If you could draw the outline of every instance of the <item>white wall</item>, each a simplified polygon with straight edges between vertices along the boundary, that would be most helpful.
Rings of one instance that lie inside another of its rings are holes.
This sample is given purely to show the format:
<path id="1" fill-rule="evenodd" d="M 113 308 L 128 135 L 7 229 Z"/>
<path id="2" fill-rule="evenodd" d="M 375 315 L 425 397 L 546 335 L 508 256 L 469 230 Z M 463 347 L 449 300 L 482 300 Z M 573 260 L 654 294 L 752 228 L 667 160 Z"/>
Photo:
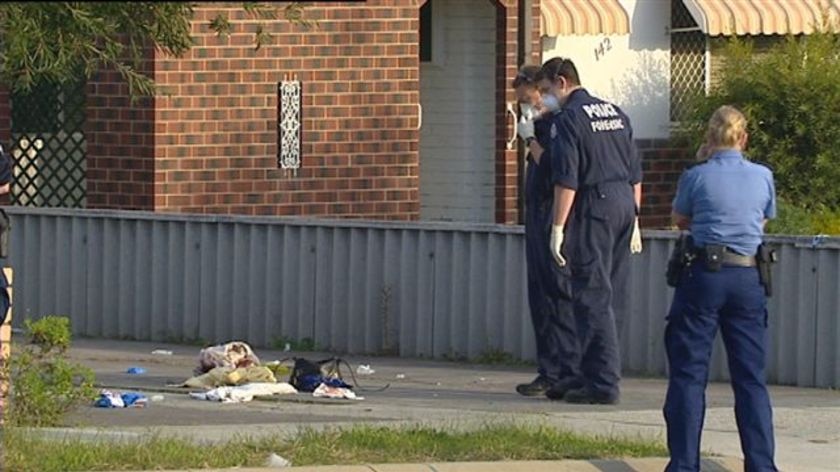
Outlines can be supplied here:
<path id="1" fill-rule="evenodd" d="M 493 222 L 495 205 L 495 81 L 496 11 L 489 0 L 433 0 L 433 37 L 441 38 L 433 48 L 433 63 L 421 63 L 420 72 L 421 103 L 423 108 L 423 120 L 420 135 L 420 199 L 422 219 L 480 222 Z"/>
<path id="2" fill-rule="evenodd" d="M 631 18 L 630 35 L 566 36 L 543 38 L 543 61 L 559 56 L 567 57 L 573 60 L 579 71 L 583 85 L 593 94 L 617 104 L 629 115 L 634 129 L 634 137 L 638 139 L 669 138 L 670 54 L 670 36 L 665 32 L 670 23 L 670 0 L 619 0 Z M 595 54 L 604 44 L 603 54 Z"/>

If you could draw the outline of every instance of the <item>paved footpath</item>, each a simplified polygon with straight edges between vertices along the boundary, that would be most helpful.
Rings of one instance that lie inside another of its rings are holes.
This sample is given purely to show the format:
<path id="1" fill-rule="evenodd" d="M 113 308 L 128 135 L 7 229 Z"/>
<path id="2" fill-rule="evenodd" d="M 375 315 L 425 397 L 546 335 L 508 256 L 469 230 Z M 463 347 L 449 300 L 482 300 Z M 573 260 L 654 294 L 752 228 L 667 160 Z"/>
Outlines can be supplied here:
<path id="1" fill-rule="evenodd" d="M 376 374 L 358 378 L 363 386 L 392 385 L 383 392 L 362 392 L 366 400 L 357 402 L 317 400 L 306 394 L 244 404 L 220 404 L 193 400 L 183 393 L 164 387 L 167 383 L 184 381 L 192 372 L 199 347 L 120 341 L 78 340 L 71 349 L 71 356 L 94 369 L 99 382 L 110 387 L 149 393 L 162 392 L 165 400 L 151 403 L 148 408 L 123 410 L 84 408 L 74 418 L 84 428 L 71 430 L 73 435 L 132 437 L 153 433 L 212 441 L 228 440 L 233 433 L 255 436 L 293 434 L 302 428 L 323 428 L 356 424 L 403 425 L 428 425 L 467 429 L 497 422 L 548 425 L 588 434 L 632 436 L 664 441 L 665 427 L 661 412 L 667 382 L 661 379 L 626 378 L 622 383 L 622 404 L 615 406 L 584 406 L 518 396 L 513 391 L 514 385 L 534 377 L 531 368 L 486 366 L 394 358 L 350 356 L 351 365 L 370 364 Z M 777 460 L 782 471 L 803 472 L 839 471 L 840 460 L 840 391 L 783 387 L 771 387 L 777 443 Z M 728 384 L 713 384 L 708 387 L 703 450 L 714 455 L 735 458 L 742 457 L 733 412 L 733 397 Z M 256 350 L 263 362 L 288 357 L 293 353 Z M 132 365 L 147 368 L 145 375 L 130 375 L 124 372 Z M 438 464 L 431 468 L 409 470 L 468 471 Z M 173 356 L 151 355 L 154 349 L 173 350 Z M 624 466 L 613 468 L 567 470 L 635 470 Z M 305 352 L 304 357 L 318 359 L 325 355 Z M 65 435 L 68 430 L 54 430 L 50 434 Z M 369 468 L 340 470 L 389 470 Z M 529 472 L 541 470 L 533 466 Z"/>

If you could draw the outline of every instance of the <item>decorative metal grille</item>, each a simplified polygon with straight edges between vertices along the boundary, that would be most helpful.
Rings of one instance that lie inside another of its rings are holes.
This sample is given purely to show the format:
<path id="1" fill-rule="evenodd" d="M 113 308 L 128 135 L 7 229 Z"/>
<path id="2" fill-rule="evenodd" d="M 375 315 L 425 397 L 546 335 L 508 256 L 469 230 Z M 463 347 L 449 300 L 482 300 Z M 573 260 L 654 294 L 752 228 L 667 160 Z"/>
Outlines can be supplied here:
<path id="1" fill-rule="evenodd" d="M 297 80 L 284 80 L 278 84 L 278 164 L 283 170 L 293 172 L 295 176 L 301 164 L 301 107 L 302 101 L 301 82 Z"/>
<path id="2" fill-rule="evenodd" d="M 673 123 L 678 123 L 690 113 L 691 102 L 705 93 L 706 75 L 706 58 L 707 38 L 684 5 L 682 0 L 672 0 L 671 17 L 671 65 L 670 118 Z"/>
<path id="3" fill-rule="evenodd" d="M 11 98 L 11 121 L 12 141 L 10 151 L 14 161 L 13 178 L 11 191 L 13 204 L 28 206 L 49 207 L 84 207 L 86 203 L 86 139 L 83 131 L 85 120 L 85 80 L 80 80 L 64 84 L 43 83 L 34 86 L 29 93 L 13 92 Z"/>

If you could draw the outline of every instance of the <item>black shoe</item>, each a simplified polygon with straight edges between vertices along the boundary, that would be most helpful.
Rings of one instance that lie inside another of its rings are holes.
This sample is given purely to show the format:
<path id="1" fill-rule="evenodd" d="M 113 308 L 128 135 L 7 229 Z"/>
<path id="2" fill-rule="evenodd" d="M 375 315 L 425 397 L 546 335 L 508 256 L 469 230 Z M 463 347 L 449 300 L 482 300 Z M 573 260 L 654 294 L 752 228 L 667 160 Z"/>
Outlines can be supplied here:
<path id="1" fill-rule="evenodd" d="M 566 378 L 554 384 L 549 390 L 544 393 L 546 397 L 552 400 L 562 400 L 568 391 L 582 387 L 582 383 L 576 378 Z"/>
<path id="2" fill-rule="evenodd" d="M 542 376 L 538 376 L 535 380 L 530 383 L 524 384 L 520 384 L 516 386 L 516 391 L 523 396 L 539 396 L 543 395 L 551 388 L 552 384 L 548 379 Z"/>
<path id="3" fill-rule="evenodd" d="M 595 393 L 586 388 L 578 388 L 567 391 L 563 398 L 566 402 L 576 404 L 595 404 L 614 405 L 619 403 L 619 395 L 607 395 Z"/>

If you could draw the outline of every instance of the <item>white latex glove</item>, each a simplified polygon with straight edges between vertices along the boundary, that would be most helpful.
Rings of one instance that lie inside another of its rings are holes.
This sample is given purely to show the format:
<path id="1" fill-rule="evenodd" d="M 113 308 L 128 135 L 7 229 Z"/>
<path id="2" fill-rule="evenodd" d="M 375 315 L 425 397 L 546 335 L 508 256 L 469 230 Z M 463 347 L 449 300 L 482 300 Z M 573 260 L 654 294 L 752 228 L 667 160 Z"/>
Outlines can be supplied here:
<path id="1" fill-rule="evenodd" d="M 560 267 L 564 267 L 566 264 L 566 260 L 562 255 L 561 250 L 564 239 L 564 225 L 553 225 L 552 230 L 550 244 L 551 252 L 555 260 Z"/>
<path id="2" fill-rule="evenodd" d="M 642 252 L 642 241 L 641 232 L 639 224 L 639 218 L 636 216 L 630 242 L 630 250 L 631 254 L 638 254 Z"/>
<path id="3" fill-rule="evenodd" d="M 520 104 L 520 117 L 526 120 L 533 120 L 538 114 L 535 107 L 529 104 Z"/>
<path id="4" fill-rule="evenodd" d="M 527 120 L 523 117 L 520 121 L 517 126 L 517 133 L 522 140 L 526 140 L 529 138 L 535 138 L 534 124 L 533 120 Z"/>

